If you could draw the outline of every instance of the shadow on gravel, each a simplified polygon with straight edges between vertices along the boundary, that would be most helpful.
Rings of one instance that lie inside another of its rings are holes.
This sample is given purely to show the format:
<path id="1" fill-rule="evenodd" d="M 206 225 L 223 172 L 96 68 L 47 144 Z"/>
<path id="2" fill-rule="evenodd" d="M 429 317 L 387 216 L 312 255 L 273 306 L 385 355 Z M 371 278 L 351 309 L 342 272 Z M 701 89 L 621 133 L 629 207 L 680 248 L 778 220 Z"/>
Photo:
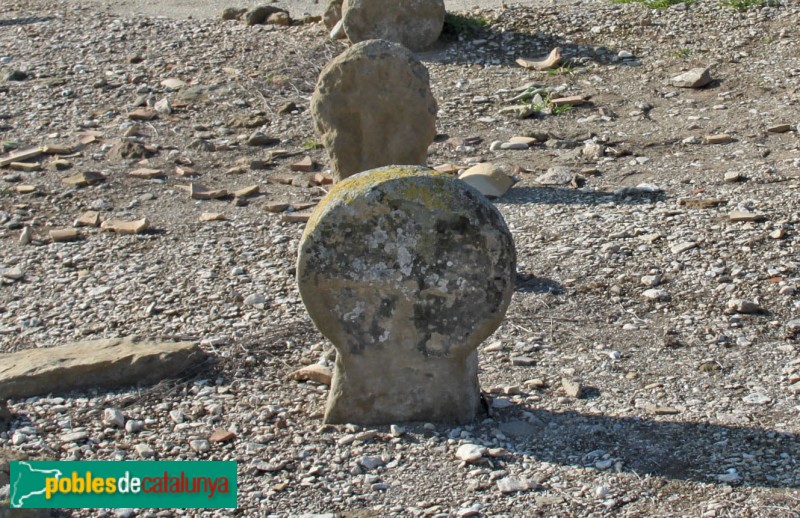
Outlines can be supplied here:
<path id="1" fill-rule="evenodd" d="M 527 15 L 535 13 L 534 8 L 505 9 L 492 21 L 478 14 L 465 15 L 449 13 L 454 17 L 445 21 L 445 27 L 441 37 L 431 49 L 417 53 L 418 57 L 424 61 L 448 64 L 473 65 L 484 65 L 489 63 L 496 65 L 519 67 L 515 62 L 516 58 L 543 59 L 554 47 L 560 47 L 562 54 L 561 66 L 549 71 L 548 75 L 570 74 L 574 66 L 580 66 L 591 62 L 607 64 L 610 56 L 616 55 L 617 51 L 605 46 L 594 44 L 589 36 L 585 38 L 574 38 L 568 43 L 554 35 L 529 29 L 538 26 L 537 18 Z M 447 26 L 451 20 L 455 25 Z"/>
<path id="2" fill-rule="evenodd" d="M 4 27 L 8 27 L 24 25 L 29 25 L 39 23 L 43 23 L 49 21 L 53 19 L 52 17 L 28 17 L 24 18 L 0 19 L 0 28 Z"/>
<path id="3" fill-rule="evenodd" d="M 514 445 L 540 461 L 587 468 L 598 468 L 695 482 L 794 489 L 800 488 L 800 435 L 776 431 L 730 425 L 643 419 L 632 417 L 611 417 L 570 412 L 559 413 L 516 405 L 495 414 L 495 419 L 501 421 L 500 428 Z M 501 419 L 512 413 L 516 410 L 529 413 L 527 420 Z"/>
<path id="4" fill-rule="evenodd" d="M 538 277 L 529 272 L 518 272 L 516 276 L 515 291 L 523 293 L 552 294 L 560 294 L 564 292 L 564 286 L 555 280 L 544 277 Z"/>
<path id="5" fill-rule="evenodd" d="M 498 202 L 502 204 L 527 204 L 531 203 L 561 205 L 599 205 L 612 203 L 622 205 L 644 205 L 666 200 L 666 196 L 663 192 L 659 193 L 639 193 L 620 195 L 616 195 L 612 192 L 592 191 L 563 188 L 539 187 L 518 187 L 514 186 Z"/>

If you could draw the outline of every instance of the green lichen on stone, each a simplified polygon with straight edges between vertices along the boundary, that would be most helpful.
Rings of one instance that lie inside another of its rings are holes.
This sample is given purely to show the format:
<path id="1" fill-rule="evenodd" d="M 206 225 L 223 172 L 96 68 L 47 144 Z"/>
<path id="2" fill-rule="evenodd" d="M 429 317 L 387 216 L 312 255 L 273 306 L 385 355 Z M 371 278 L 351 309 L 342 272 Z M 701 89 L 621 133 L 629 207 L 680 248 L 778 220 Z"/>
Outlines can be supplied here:
<path id="1" fill-rule="evenodd" d="M 304 235 L 311 233 L 322 217 L 332 205 L 339 203 L 349 205 L 356 201 L 363 194 L 389 181 L 413 177 L 426 177 L 433 180 L 434 185 L 427 186 L 411 182 L 404 183 L 400 191 L 397 191 L 396 196 L 406 200 L 417 199 L 423 206 L 436 210 L 446 210 L 452 206 L 446 197 L 454 194 L 453 189 L 447 189 L 447 184 L 454 180 L 446 174 L 420 166 L 386 166 L 361 173 L 347 178 L 337 183 L 316 207 L 305 228 Z"/>
<path id="2" fill-rule="evenodd" d="M 325 213 L 336 204 L 351 205 L 363 196 L 373 190 L 379 190 L 389 202 L 393 200 L 417 203 L 425 210 L 462 215 L 471 219 L 472 215 L 459 212 L 462 200 L 466 195 L 464 185 L 450 175 L 420 166 L 386 166 L 357 174 L 336 184 L 327 196 L 318 205 L 305 228 L 305 234 L 309 234 L 316 226 Z M 401 181 L 405 178 L 424 178 L 424 181 Z M 473 191 L 478 197 L 482 197 L 477 191 Z M 470 187 L 466 186 L 468 191 L 474 190 Z"/>

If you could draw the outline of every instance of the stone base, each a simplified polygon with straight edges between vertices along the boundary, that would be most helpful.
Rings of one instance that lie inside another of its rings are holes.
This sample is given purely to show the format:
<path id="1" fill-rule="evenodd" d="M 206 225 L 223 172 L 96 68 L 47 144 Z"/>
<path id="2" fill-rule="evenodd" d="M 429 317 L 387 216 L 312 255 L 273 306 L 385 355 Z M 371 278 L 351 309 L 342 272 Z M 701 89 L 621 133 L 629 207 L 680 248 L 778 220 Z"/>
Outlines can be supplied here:
<path id="1" fill-rule="evenodd" d="M 375 351 L 379 354 L 367 354 L 352 355 L 345 359 L 338 354 L 324 422 L 334 424 L 350 423 L 375 425 L 412 421 L 438 422 L 453 424 L 466 424 L 474 419 L 480 404 L 477 350 L 465 357 L 429 357 L 423 361 L 417 356 L 404 358 Z M 386 359 L 391 357 L 392 363 L 387 366 Z"/>

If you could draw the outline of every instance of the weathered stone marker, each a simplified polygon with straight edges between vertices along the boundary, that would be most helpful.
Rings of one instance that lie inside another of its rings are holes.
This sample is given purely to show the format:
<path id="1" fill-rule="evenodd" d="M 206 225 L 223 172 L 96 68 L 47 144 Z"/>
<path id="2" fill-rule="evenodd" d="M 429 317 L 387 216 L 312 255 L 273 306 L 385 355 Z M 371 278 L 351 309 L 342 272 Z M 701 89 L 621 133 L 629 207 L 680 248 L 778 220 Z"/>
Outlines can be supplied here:
<path id="1" fill-rule="evenodd" d="M 316 327 L 333 343 L 338 352 L 325 417 L 327 423 L 383 424 L 402 421 L 468 422 L 474 418 L 479 402 L 477 346 L 499 326 L 513 293 L 516 258 L 513 239 L 500 213 L 485 197 L 461 181 L 425 168 L 412 166 L 389 166 L 355 175 L 335 185 L 313 213 L 300 243 L 297 273 L 300 294 Z"/>
<path id="2" fill-rule="evenodd" d="M 331 61 L 321 73 L 311 102 L 311 110 L 317 131 L 331 159 L 333 174 L 337 180 L 374 168 L 394 164 L 426 165 L 427 150 L 435 135 L 437 104 L 431 93 L 428 71 L 409 51 L 399 44 L 374 39 L 354 45 Z"/>
<path id="3" fill-rule="evenodd" d="M 443 28 L 446 13 L 444 0 L 346 0 L 342 6 L 341 12 L 344 31 L 351 42 L 356 43 L 372 39 L 381 39 L 399 43 L 413 51 L 420 51 L 432 45 L 439 37 Z"/>

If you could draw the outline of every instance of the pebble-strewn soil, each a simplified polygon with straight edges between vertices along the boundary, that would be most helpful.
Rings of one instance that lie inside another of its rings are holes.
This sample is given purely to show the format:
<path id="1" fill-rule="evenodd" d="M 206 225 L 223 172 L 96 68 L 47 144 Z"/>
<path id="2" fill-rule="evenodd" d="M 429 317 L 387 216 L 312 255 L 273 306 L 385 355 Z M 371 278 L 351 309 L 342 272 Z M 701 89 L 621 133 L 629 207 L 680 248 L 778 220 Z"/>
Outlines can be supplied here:
<path id="1" fill-rule="evenodd" d="M 7 352 L 102 337 L 137 336 L 198 341 L 218 359 L 216 366 L 182 382 L 110 392 L 92 391 L 8 402 L 15 417 L 0 446 L 47 459 L 211 459 L 239 461 L 239 511 L 108 511 L 122 516 L 229 515 L 251 516 L 338 513 L 343 516 L 800 516 L 800 72 L 800 6 L 794 1 L 739 13 L 710 0 L 660 11 L 597 0 L 537 8 L 508 7 L 472 13 L 488 25 L 470 37 L 422 54 L 440 109 L 437 141 L 430 148 L 429 165 L 466 165 L 482 159 L 503 165 L 520 180 L 497 204 L 512 229 L 519 257 L 518 286 L 505 323 L 482 348 L 480 377 L 492 411 L 467 427 L 402 423 L 395 427 L 322 426 L 326 386 L 284 380 L 285 375 L 304 364 L 331 361 L 330 348 L 313 327 L 299 299 L 292 273 L 302 225 L 265 209 L 283 200 L 301 209 L 326 191 L 289 167 L 308 154 L 325 171 L 328 159 L 316 143 L 308 107 L 318 72 L 345 44 L 328 40 L 322 24 L 247 27 L 235 21 L 121 17 L 69 2 L 6 0 L 0 6 L 0 137 L 4 148 L 88 142 L 66 157 L 40 156 L 41 171 L 0 169 L 0 265 L 8 274 L 0 286 L 0 350 Z M 589 103 L 559 113 L 518 120 L 497 112 L 528 82 L 546 87 L 553 96 L 590 95 Z M 86 226 L 77 242 L 51 243 L 48 230 L 68 228 L 87 210 L 99 211 L 101 219 L 149 220 L 149 231 L 125 236 Z M 230 191 L 258 184 L 259 196 L 196 201 L 182 188 L 193 182 Z M 547 73 L 521 69 L 514 59 L 546 54 L 557 45 L 570 65 Z M 671 87 L 670 78 L 697 66 L 710 68 L 713 83 L 698 90 Z M 538 137 L 529 150 L 490 150 L 490 143 L 524 135 Z M 567 167 L 570 184 L 541 187 L 536 180 L 553 166 Z M 106 180 L 85 188 L 69 186 L 62 179 L 94 170 Z M 480 459 L 466 466 L 455 455 L 462 444 L 477 444 Z M 127 114 L 154 105 L 163 111 L 155 119 L 136 122 Z M 102 423 L 108 408 L 122 411 L 128 430 Z M 217 427 L 236 432 L 231 443 L 206 442 Z M 146 180 L 128 174 L 142 168 L 160 170 L 164 176 Z M 201 213 L 224 213 L 225 221 L 200 221 Z M 727 143 L 707 144 L 706 136 L 728 134 Z M 30 245 L 18 242 L 25 226 L 33 231 Z M 71 511 L 73 516 L 102 516 L 102 511 Z"/>

